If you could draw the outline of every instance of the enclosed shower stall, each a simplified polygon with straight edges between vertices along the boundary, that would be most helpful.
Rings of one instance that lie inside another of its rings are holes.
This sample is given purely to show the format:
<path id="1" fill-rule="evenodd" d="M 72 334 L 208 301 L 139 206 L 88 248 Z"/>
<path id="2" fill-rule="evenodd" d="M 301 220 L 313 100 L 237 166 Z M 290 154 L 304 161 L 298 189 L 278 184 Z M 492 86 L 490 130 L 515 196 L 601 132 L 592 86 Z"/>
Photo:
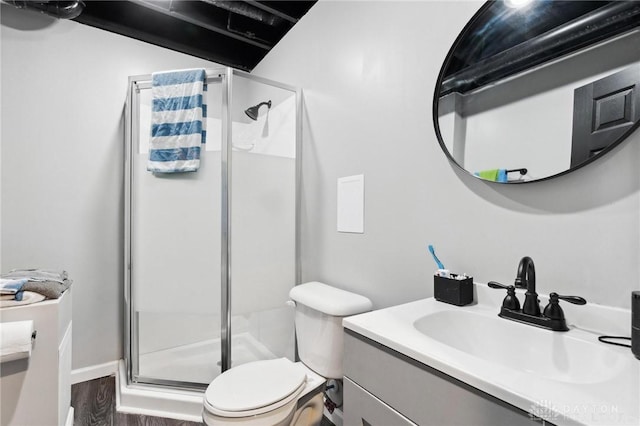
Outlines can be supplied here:
<path id="1" fill-rule="evenodd" d="M 288 291 L 299 282 L 298 228 L 301 121 L 301 93 L 298 89 L 229 68 L 206 69 L 206 143 L 201 147 L 200 166 L 197 172 L 158 174 L 147 171 L 151 122 L 151 75 L 130 77 L 126 117 L 125 210 L 125 361 L 128 383 L 167 386 L 174 388 L 202 389 L 225 369 L 255 360 L 295 356 L 293 309 L 288 303 Z"/>

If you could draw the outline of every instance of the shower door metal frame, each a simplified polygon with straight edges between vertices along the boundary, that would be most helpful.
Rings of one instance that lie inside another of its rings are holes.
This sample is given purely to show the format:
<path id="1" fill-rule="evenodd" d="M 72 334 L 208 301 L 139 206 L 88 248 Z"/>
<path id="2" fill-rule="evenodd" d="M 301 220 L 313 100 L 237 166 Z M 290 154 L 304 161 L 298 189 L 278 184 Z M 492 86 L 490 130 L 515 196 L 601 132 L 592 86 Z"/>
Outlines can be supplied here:
<path id="1" fill-rule="evenodd" d="M 225 371 L 231 367 L 231 272 L 231 187 L 232 165 L 231 156 L 233 139 L 230 107 L 232 100 L 234 75 L 295 93 L 296 99 L 296 128 L 295 132 L 296 146 L 295 171 L 295 285 L 301 283 L 300 252 L 301 168 L 302 136 L 302 91 L 298 88 L 227 67 L 206 69 L 207 82 L 220 79 L 223 86 L 221 103 L 222 108 L 221 179 L 221 357 L 221 372 Z M 204 390 L 207 385 L 189 382 L 153 378 L 140 376 L 138 369 L 138 331 L 132 329 L 134 313 L 131 278 L 132 262 L 131 232 L 132 226 L 132 186 L 134 145 L 139 134 L 139 97 L 133 93 L 151 87 L 151 74 L 129 77 L 125 111 L 124 223 L 124 358 L 128 386 L 151 387 L 164 386 L 178 389 L 197 390 Z"/>

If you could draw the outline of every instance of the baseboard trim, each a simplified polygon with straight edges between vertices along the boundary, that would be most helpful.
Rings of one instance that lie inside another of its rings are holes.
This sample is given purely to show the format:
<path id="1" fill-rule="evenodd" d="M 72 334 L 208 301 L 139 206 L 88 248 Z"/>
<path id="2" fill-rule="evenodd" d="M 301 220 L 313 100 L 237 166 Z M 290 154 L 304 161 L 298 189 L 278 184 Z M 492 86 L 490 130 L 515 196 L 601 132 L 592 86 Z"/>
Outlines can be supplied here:
<path id="1" fill-rule="evenodd" d="M 78 369 L 72 370 L 71 375 L 71 383 L 75 384 L 103 377 L 115 375 L 118 371 L 118 361 L 113 361 L 106 363 L 82 368 Z"/>

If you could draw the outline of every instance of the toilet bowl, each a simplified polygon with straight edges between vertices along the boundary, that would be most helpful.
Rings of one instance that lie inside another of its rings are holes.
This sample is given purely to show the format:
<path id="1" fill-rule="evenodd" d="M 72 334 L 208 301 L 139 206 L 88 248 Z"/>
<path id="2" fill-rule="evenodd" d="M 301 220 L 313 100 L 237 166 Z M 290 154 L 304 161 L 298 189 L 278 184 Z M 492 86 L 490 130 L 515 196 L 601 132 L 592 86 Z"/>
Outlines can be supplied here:
<path id="1" fill-rule="evenodd" d="M 295 363 L 285 358 L 252 362 L 231 369 L 219 376 L 210 384 L 205 393 L 203 412 L 203 421 L 208 426 L 239 424 L 243 426 L 281 426 L 298 425 L 302 426 L 319 425 L 322 418 L 323 406 L 322 393 L 324 389 L 325 379 L 312 371 L 299 361 Z"/>
<path id="2" fill-rule="evenodd" d="M 342 379 L 343 332 L 342 323 L 343 317 L 370 311 L 372 302 L 365 297 L 317 282 L 296 285 L 289 294 L 296 307 L 295 323 L 298 352 L 301 362 L 293 362 L 285 358 L 252 362 L 229 369 L 213 380 L 205 392 L 203 408 L 203 422 L 209 426 L 281 426 L 318 426 L 322 420 L 324 403 L 323 393 L 327 379 Z"/>

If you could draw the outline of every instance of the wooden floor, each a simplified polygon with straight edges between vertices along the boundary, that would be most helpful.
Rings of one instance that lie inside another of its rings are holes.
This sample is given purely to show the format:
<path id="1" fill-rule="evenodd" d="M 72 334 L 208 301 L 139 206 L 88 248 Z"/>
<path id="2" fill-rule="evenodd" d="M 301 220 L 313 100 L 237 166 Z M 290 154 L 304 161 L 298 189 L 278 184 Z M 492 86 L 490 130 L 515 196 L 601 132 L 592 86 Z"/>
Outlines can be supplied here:
<path id="1" fill-rule="evenodd" d="M 80 383 L 72 386 L 71 404 L 74 409 L 74 426 L 194 426 L 199 426 L 204 424 L 192 422 L 140 415 L 125 414 L 116 412 L 115 377 L 111 376 Z M 323 417 L 322 426 L 334 426 L 327 419 Z"/>
<path id="2" fill-rule="evenodd" d="M 72 385 L 71 405 L 74 409 L 74 426 L 197 426 L 203 424 L 192 422 L 140 415 L 125 414 L 116 412 L 115 377 L 111 376 Z"/>

